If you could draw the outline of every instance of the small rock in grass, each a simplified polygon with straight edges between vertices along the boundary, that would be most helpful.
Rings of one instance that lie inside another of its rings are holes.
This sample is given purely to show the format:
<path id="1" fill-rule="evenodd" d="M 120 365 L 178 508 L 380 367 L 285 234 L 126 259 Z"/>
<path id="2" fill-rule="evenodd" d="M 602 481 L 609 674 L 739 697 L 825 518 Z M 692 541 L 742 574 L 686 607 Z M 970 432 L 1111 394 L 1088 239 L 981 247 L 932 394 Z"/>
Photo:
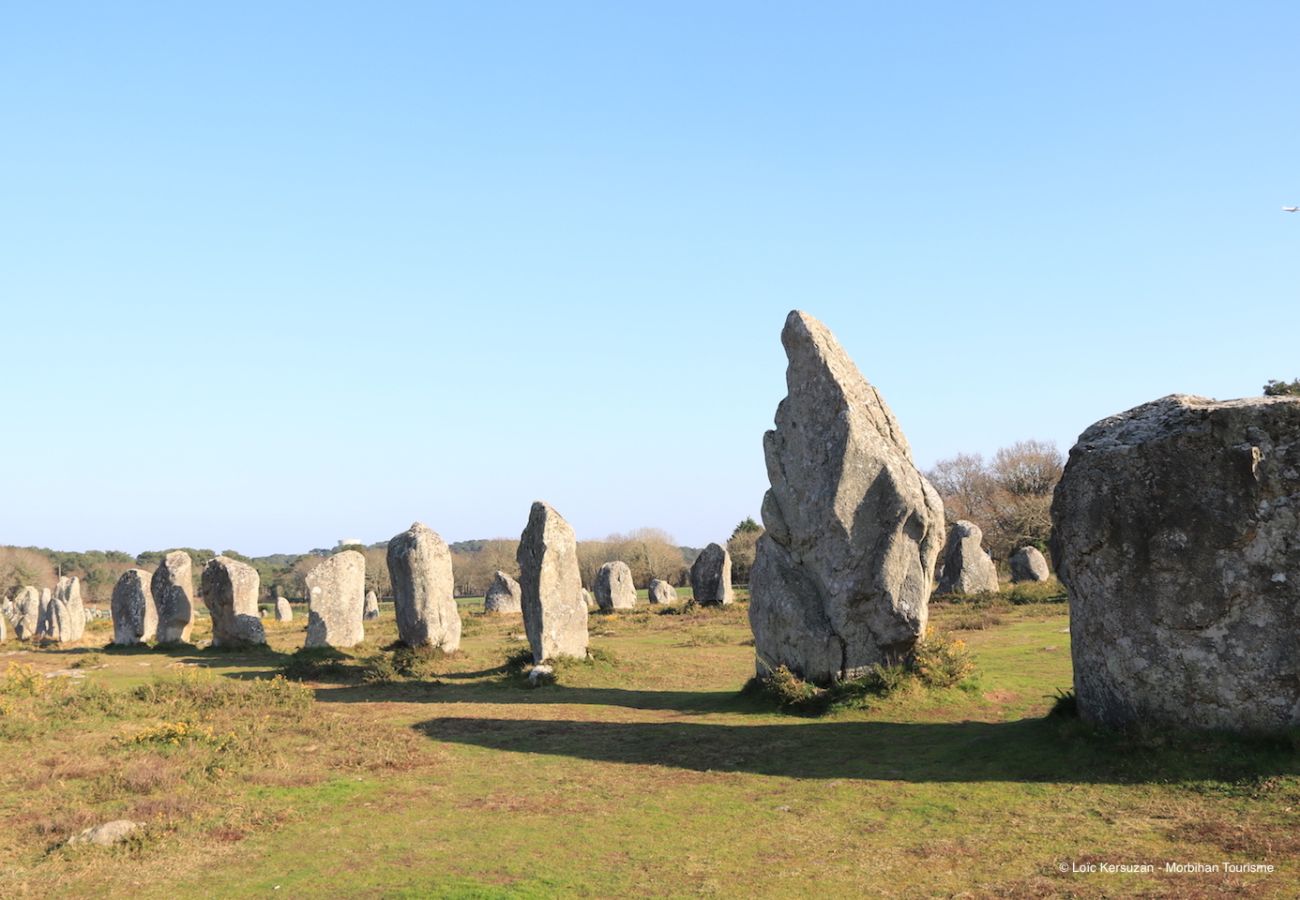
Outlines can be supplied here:
<path id="1" fill-rule="evenodd" d="M 536 665 L 529 671 L 528 678 L 530 685 L 535 687 L 545 685 L 553 684 L 555 681 L 554 670 L 552 666 L 546 665 Z"/>
<path id="2" fill-rule="evenodd" d="M 90 844 L 98 846 L 110 846 L 126 840 L 142 823 L 126 820 L 116 820 L 86 829 L 67 841 L 68 845 Z"/>

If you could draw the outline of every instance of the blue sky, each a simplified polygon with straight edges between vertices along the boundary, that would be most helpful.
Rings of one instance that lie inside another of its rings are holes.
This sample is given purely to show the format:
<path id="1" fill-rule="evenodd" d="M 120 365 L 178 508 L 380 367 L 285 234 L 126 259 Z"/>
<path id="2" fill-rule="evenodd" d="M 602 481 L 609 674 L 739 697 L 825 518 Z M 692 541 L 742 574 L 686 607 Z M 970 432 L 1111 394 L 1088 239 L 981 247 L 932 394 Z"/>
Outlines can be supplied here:
<path id="1" fill-rule="evenodd" d="M 694 546 L 725 538 L 766 489 L 760 440 L 785 389 L 779 330 L 791 307 L 823 319 L 896 410 L 920 464 L 1036 436 L 1067 447 L 1094 420 L 1176 390 L 1225 398 L 1255 394 L 1268 377 L 1299 377 L 1297 261 L 1300 221 L 1278 207 L 1300 202 L 1296 4 L 436 3 L 45 3 L 0 6 L 0 329 L 6 421 L 0 455 L 0 543 L 132 551 L 187 544 L 256 553 L 301 551 L 347 537 L 383 540 L 420 518 L 449 540 L 519 534 L 532 499 L 550 500 L 586 539 L 651 524 Z"/>

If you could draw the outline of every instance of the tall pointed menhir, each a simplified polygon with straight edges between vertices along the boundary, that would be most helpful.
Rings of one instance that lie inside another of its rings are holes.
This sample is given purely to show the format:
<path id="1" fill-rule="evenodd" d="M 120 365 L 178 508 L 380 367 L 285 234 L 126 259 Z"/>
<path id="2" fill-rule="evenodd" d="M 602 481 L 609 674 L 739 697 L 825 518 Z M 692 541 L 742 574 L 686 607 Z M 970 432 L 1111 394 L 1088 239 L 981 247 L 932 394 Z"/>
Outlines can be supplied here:
<path id="1" fill-rule="evenodd" d="M 782 664 L 807 680 L 822 682 L 857 677 L 874 664 L 904 659 L 925 630 L 936 559 L 944 539 L 944 513 L 941 498 L 916 467 L 903 432 L 881 395 L 866 381 L 826 326 L 797 309 L 789 314 L 781 338 L 788 357 L 787 396 L 778 406 L 774 428 L 763 436 L 770 486 L 761 509 L 766 531 L 758 542 L 751 577 L 750 619 L 760 676 Z"/>

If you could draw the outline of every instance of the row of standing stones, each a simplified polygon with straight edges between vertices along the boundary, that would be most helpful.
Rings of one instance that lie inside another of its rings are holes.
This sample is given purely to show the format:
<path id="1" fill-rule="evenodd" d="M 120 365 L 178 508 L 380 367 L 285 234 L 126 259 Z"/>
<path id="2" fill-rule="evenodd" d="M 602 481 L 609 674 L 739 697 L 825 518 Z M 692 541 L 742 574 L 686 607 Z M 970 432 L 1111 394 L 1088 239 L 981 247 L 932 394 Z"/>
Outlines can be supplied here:
<path id="1" fill-rule="evenodd" d="M 1052 554 L 1057 574 L 1069 590 L 1075 693 L 1080 716 L 1113 727 L 1142 722 L 1194 728 L 1271 731 L 1300 725 L 1300 398 L 1261 398 L 1223 402 L 1174 394 L 1101 421 L 1086 430 L 1073 448 L 1052 502 Z M 761 503 L 764 526 L 751 572 L 749 616 L 760 676 L 782 666 L 813 682 L 855 678 L 875 665 L 904 661 L 925 632 L 931 591 L 969 593 L 997 589 L 997 576 L 974 523 L 958 521 L 944 534 L 944 504 L 916 466 L 899 422 L 824 325 L 804 312 L 791 312 L 782 331 L 788 391 L 763 442 L 770 487 Z M 498 572 L 484 603 L 488 612 L 521 612 L 535 662 L 586 654 L 589 597 L 581 584 L 573 529 L 551 506 L 536 502 L 518 547 L 519 583 Z M 437 534 L 418 523 L 389 542 L 388 559 L 401 642 L 457 650 L 462 626 L 453 596 L 450 550 Z M 188 640 L 193 618 L 191 562 L 176 551 L 152 575 L 136 569 L 124 574 L 112 596 L 115 642 Z M 311 575 L 307 646 L 351 646 L 364 638 L 363 619 L 377 615 L 377 602 L 364 594 L 364 558 L 352 550 L 328 558 Z M 217 557 L 202 571 L 201 595 L 213 619 L 213 645 L 264 643 L 256 570 L 231 558 Z M 76 580 L 64 578 L 52 594 L 25 587 L 4 610 L 19 636 L 78 640 L 86 618 Z M 703 606 L 732 602 L 727 550 L 711 543 L 690 570 L 694 599 Z M 600 609 L 622 610 L 637 602 L 628 567 L 614 561 L 602 567 L 593 586 Z M 1021 548 L 1010 559 L 1013 581 L 1047 578 L 1047 563 L 1035 548 Z M 660 580 L 650 584 L 650 602 L 672 602 L 675 589 Z M 277 618 L 292 617 L 287 601 L 277 597 Z"/>
<path id="2" fill-rule="evenodd" d="M 1073 448 L 1052 502 L 1052 555 L 1057 574 L 1069 591 L 1075 695 L 1080 716 L 1108 727 L 1148 723 L 1184 728 L 1266 732 L 1300 726 L 1300 398 L 1259 398 L 1223 402 L 1175 394 L 1103 420 L 1085 430 Z M 761 507 L 765 526 L 752 570 L 750 614 L 760 675 L 782 665 L 812 681 L 852 678 L 874 664 L 901 661 L 924 633 L 945 516 L 938 495 L 916 467 L 901 428 L 880 394 L 866 381 L 823 324 L 797 310 L 789 315 L 781 337 L 788 356 L 787 393 L 763 442 L 771 487 Z M 972 523 L 956 522 L 948 533 L 939 590 L 971 593 L 996 587 L 996 575 Z M 1046 579 L 1047 562 L 1034 548 L 1022 548 L 1010 559 L 1013 581 Z"/>
<path id="3" fill-rule="evenodd" d="M 523 585 L 499 571 L 484 601 L 488 613 L 522 613 L 536 663 L 558 655 L 585 656 L 587 611 L 591 598 L 579 581 L 574 531 L 555 510 L 541 502 L 534 504 L 519 549 Z M 451 551 L 441 537 L 420 522 L 389 541 L 387 555 L 399 641 L 409 646 L 430 646 L 452 653 L 460 646 L 461 622 L 454 596 Z M 152 576 L 139 568 L 126 571 L 115 586 L 110 604 L 116 645 L 189 641 L 194 616 L 192 559 L 184 551 L 169 553 Z M 304 578 L 310 599 L 305 647 L 352 647 L 364 640 L 364 621 L 379 616 L 376 593 L 364 591 L 365 561 L 362 554 L 347 549 L 323 560 Z M 212 647 L 227 647 L 267 643 L 258 603 L 260 580 L 255 568 L 223 555 L 210 561 L 202 571 L 199 593 L 212 619 Z M 729 553 L 714 543 L 697 560 L 690 573 L 699 603 L 720 605 L 732 602 Z M 603 610 L 630 609 L 638 602 L 629 567 L 621 561 L 604 564 L 594 584 L 596 602 Z M 674 587 L 656 578 L 649 587 L 650 603 L 670 603 L 678 599 Z M 284 597 L 275 598 L 275 618 L 280 621 L 292 621 L 292 608 Z M 71 589 L 80 604 L 76 579 L 70 579 Z M 19 637 L 28 636 L 25 619 Z M 58 640 L 79 640 L 78 633 Z"/>
<path id="4" fill-rule="evenodd" d="M 12 627 L 17 638 L 24 640 L 45 640 L 68 642 L 80 640 L 84 633 L 88 615 L 81 597 L 79 580 L 75 577 L 62 576 L 53 591 L 48 588 L 39 591 L 33 586 L 22 587 L 12 600 L 5 600 L 0 610 L 0 641 L 7 639 L 8 625 Z"/>

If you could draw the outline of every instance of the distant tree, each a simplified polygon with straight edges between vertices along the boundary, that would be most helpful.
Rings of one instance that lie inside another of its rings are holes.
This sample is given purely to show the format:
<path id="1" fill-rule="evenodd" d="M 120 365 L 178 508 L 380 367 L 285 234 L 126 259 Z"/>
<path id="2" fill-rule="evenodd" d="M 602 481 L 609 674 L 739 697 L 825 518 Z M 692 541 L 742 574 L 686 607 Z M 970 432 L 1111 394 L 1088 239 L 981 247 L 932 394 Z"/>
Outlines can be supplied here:
<path id="1" fill-rule="evenodd" d="M 998 450 L 990 463 L 978 454 L 960 454 L 937 463 L 926 475 L 944 500 L 946 517 L 949 523 L 962 519 L 974 522 L 983 530 L 985 544 L 995 559 L 1004 560 L 1017 548 L 1026 544 L 1042 545 L 1051 536 L 1050 507 L 1052 493 L 1063 472 L 1063 456 L 1052 442 L 1026 440 Z"/>
<path id="2" fill-rule="evenodd" d="M 748 584 L 756 552 L 756 543 L 765 530 L 751 517 L 747 517 L 737 525 L 727 543 L 727 549 L 731 557 L 733 581 L 740 584 Z"/>
<path id="3" fill-rule="evenodd" d="M 1300 395 L 1300 379 L 1296 379 L 1288 382 L 1271 379 L 1263 386 L 1263 392 L 1265 396 L 1293 396 Z"/>

